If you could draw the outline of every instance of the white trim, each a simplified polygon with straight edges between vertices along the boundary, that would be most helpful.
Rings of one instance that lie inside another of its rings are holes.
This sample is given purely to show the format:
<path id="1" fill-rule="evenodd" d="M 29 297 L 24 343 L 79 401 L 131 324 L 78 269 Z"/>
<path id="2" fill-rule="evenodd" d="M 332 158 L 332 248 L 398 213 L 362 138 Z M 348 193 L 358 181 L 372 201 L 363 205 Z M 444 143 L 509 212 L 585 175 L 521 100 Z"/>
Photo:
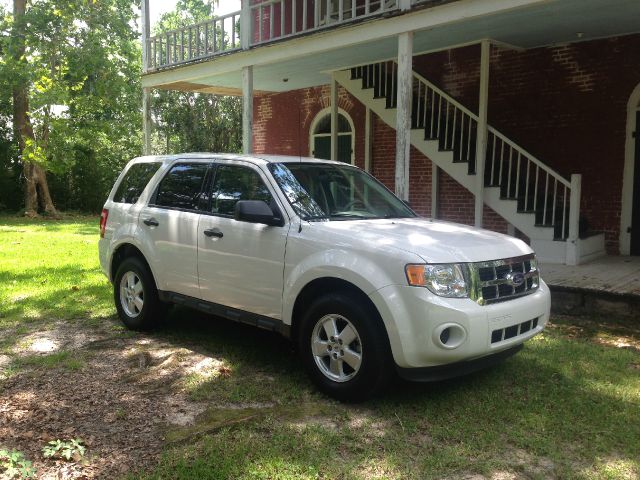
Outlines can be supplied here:
<path id="1" fill-rule="evenodd" d="M 403 200 L 409 201 L 410 173 L 411 122 L 413 74 L 412 66 L 413 54 L 413 32 L 406 32 L 398 35 L 397 83 L 396 120 L 396 144 L 395 167 L 395 194 Z"/>
<path id="2" fill-rule="evenodd" d="M 243 109 L 242 120 L 242 148 L 244 154 L 251 154 L 253 151 L 253 66 L 245 66 L 242 70 Z"/>
<path id="3" fill-rule="evenodd" d="M 484 181 L 485 163 L 487 148 L 488 125 L 487 121 L 489 86 L 489 75 L 490 65 L 491 45 L 488 40 L 482 40 L 481 47 L 480 82 L 479 91 L 479 109 L 477 129 L 476 154 L 476 158 L 475 173 L 476 177 L 474 215 L 474 222 L 476 227 L 482 227 L 483 221 L 484 199 Z"/>
<path id="4" fill-rule="evenodd" d="M 371 109 L 366 105 L 365 122 L 365 150 L 364 167 L 366 172 L 370 173 L 371 169 L 372 148 L 373 144 L 372 132 L 372 128 Z"/>
<path id="5" fill-rule="evenodd" d="M 319 111 L 312 121 L 309 130 L 309 156 L 313 158 L 313 153 L 314 143 L 313 139 L 317 136 L 322 137 L 327 137 L 332 135 L 330 134 L 321 134 L 315 135 L 313 133 L 318 122 L 327 115 L 331 114 L 332 107 L 330 106 Z M 355 140 L 356 132 L 352 118 L 346 111 L 341 108 L 338 108 L 338 114 L 344 116 L 347 120 L 351 128 L 351 132 L 347 133 L 338 133 L 338 136 L 351 135 L 351 165 L 355 165 Z"/>
<path id="6" fill-rule="evenodd" d="M 636 132 L 640 132 L 640 125 L 635 125 L 636 117 L 636 112 L 640 110 L 640 84 L 638 84 L 630 96 L 627 106 L 627 115 L 625 145 L 625 157 L 623 175 L 621 218 L 619 240 L 620 250 L 620 254 L 625 255 L 630 255 L 631 234 L 627 232 L 627 228 L 631 226 L 632 221 L 634 169 L 635 151 L 635 140 L 632 135 L 635 127 Z"/>
<path id="7" fill-rule="evenodd" d="M 333 73 L 331 77 L 331 141 L 330 152 L 331 160 L 338 161 L 338 85 L 335 79 L 335 73 Z"/>
<path id="8" fill-rule="evenodd" d="M 296 58 L 302 58 L 328 51 L 341 49 L 348 45 L 362 44 L 416 30 L 423 30 L 457 22 L 499 14 L 518 9 L 547 3 L 549 0 L 462 0 L 430 8 L 413 10 L 405 14 L 387 18 L 382 21 L 362 22 L 349 28 L 333 29 L 283 42 L 275 42 L 246 50 L 236 51 L 232 54 L 213 57 L 216 66 L 213 69 L 210 61 L 143 75 L 141 81 L 143 87 L 152 87 L 179 82 L 197 82 L 203 78 L 210 77 L 214 71 L 218 75 L 239 71 L 243 66 L 254 65 L 266 65 Z"/>

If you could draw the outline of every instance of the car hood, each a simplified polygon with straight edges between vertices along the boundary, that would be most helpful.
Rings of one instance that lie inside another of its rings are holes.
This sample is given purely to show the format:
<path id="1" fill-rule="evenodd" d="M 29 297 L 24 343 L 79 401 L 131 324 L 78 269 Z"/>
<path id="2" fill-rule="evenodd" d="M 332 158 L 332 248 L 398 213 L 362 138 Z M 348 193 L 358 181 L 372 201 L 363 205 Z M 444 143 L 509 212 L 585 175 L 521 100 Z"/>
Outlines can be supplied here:
<path id="1" fill-rule="evenodd" d="M 364 242 L 370 248 L 376 245 L 387 248 L 391 247 L 418 255 L 429 263 L 475 262 L 515 257 L 532 253 L 531 248 L 519 239 L 494 232 L 449 222 L 431 220 L 424 218 L 408 218 L 406 219 L 356 220 L 322 222 L 322 226 L 335 236 L 348 236 L 351 244 L 355 245 L 359 242 Z"/>

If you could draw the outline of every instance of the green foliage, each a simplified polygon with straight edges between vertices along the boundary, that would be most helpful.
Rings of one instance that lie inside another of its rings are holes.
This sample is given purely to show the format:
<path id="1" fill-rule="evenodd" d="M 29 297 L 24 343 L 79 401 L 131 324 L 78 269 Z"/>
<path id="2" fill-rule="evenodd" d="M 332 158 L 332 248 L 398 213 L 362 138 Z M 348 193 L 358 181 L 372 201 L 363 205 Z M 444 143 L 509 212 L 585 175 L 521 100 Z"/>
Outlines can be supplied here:
<path id="1" fill-rule="evenodd" d="M 240 97 L 221 96 L 199 93 L 161 90 L 154 93 L 152 100 L 152 116 L 156 121 L 153 147 L 154 153 L 174 153 L 187 151 L 216 152 L 240 152 L 242 147 L 241 128 L 242 103 Z M 212 3 L 201 0 L 178 0 L 175 11 L 164 14 L 159 21 L 154 30 L 156 34 L 202 21 L 213 16 L 214 12 Z"/>
<path id="2" fill-rule="evenodd" d="M 99 212 L 117 176 L 127 161 L 141 153 L 142 145 L 141 118 L 141 51 L 136 24 L 139 2 L 132 0 L 67 0 L 33 0 L 28 2 L 25 14 L 17 25 L 11 13 L 0 4 L 0 210 L 18 210 L 22 205 L 22 165 L 11 127 L 13 87 L 27 84 L 31 116 L 36 140 L 27 144 L 25 158 L 42 164 L 48 172 L 49 185 L 53 199 L 59 209 Z M 153 117 L 156 121 L 153 140 L 154 152 L 209 151 L 236 152 L 241 150 L 241 103 L 240 98 L 181 92 L 158 91 L 153 96 Z M 214 15 L 216 1 L 178 0 L 175 11 L 164 14 L 154 30 L 159 32 L 198 22 Z M 20 48 L 22 37 L 25 45 L 24 55 L 13 58 Z M 25 32 L 22 36 L 12 34 L 17 31 Z"/>
<path id="3" fill-rule="evenodd" d="M 0 449 L 0 469 L 4 469 L 3 478 L 14 479 L 12 478 L 25 479 L 31 479 L 36 477 L 36 471 L 32 466 L 32 462 L 26 459 L 23 453 L 15 450 L 9 451 L 5 449 Z"/>
<path id="4" fill-rule="evenodd" d="M 57 439 L 49 442 L 43 447 L 42 451 L 45 458 L 59 458 L 68 461 L 72 460 L 77 461 L 81 460 L 86 451 L 86 447 L 83 445 L 83 441 L 79 439 L 63 440 Z"/>
<path id="5" fill-rule="evenodd" d="M 61 2 L 53 0 L 35 0 L 28 3 L 24 16 L 16 24 L 10 12 L 3 12 L 0 21 L 0 125 L 10 125 L 11 111 L 11 92 L 18 86 L 27 85 L 30 108 L 29 114 L 34 128 L 35 140 L 26 144 L 25 158 L 39 163 L 56 176 L 51 189 L 55 201 L 61 199 L 64 208 L 79 208 L 95 211 L 99 209 L 118 172 L 129 159 L 139 154 L 141 146 L 140 124 L 140 49 L 134 22 L 137 16 L 132 0 L 103 0 L 99 2 L 76 0 Z M 0 207 L 15 208 L 19 180 L 20 162 L 11 132 L 0 127 L 0 185 L 13 184 L 13 189 L 0 189 Z M 24 55 L 14 58 L 21 48 L 20 37 L 24 43 Z M 77 164 L 91 161 L 91 171 Z M 12 35 L 13 32 L 24 32 L 23 36 Z"/>

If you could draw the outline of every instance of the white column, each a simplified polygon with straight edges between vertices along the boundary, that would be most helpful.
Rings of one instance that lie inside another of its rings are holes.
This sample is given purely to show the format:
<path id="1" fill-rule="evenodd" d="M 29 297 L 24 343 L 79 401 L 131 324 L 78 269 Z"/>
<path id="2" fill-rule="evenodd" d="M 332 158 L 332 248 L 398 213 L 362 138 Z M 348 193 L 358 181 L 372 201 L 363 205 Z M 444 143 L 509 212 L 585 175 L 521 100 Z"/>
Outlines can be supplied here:
<path id="1" fill-rule="evenodd" d="M 566 265 L 577 265 L 579 260 L 578 244 L 579 236 L 579 222 L 580 212 L 581 190 L 581 174 L 571 174 L 571 181 L 570 202 L 569 211 L 569 230 L 568 237 L 566 241 Z"/>
<path id="2" fill-rule="evenodd" d="M 146 72 L 148 68 L 148 52 L 147 41 L 149 37 L 150 33 L 149 0 L 141 0 L 141 11 L 142 33 L 141 37 L 142 55 L 142 68 L 143 72 Z"/>
<path id="3" fill-rule="evenodd" d="M 143 88 L 142 106 L 143 126 L 143 155 L 151 155 L 151 133 L 152 121 L 151 116 L 150 93 L 150 88 Z"/>
<path id="4" fill-rule="evenodd" d="M 439 170 L 437 166 L 434 162 L 430 162 L 432 163 L 432 173 L 431 196 L 431 218 L 436 220 L 437 216 L 438 208 L 439 184 Z"/>
<path id="5" fill-rule="evenodd" d="M 365 152 L 364 165 L 366 173 L 371 171 L 372 145 L 373 145 L 372 138 L 371 112 L 371 109 L 367 107 L 366 109 L 365 122 Z"/>
<path id="6" fill-rule="evenodd" d="M 332 73 L 331 88 L 331 100 L 330 98 L 331 106 L 331 160 L 338 161 L 338 84 L 333 74 Z"/>
<path id="7" fill-rule="evenodd" d="M 241 45 L 242 49 L 247 49 L 250 47 L 251 39 L 252 22 L 251 21 L 251 7 L 250 0 L 242 0 L 241 5 L 240 33 Z M 262 21 L 262 19 L 258 19 L 258 21 Z"/>
<path id="8" fill-rule="evenodd" d="M 242 133 L 243 151 L 244 154 L 249 154 L 253 152 L 253 79 L 253 66 L 245 66 L 242 71 L 243 113 Z"/>
<path id="9" fill-rule="evenodd" d="M 489 80 L 490 42 L 484 39 L 481 43 L 480 89 L 479 94 L 479 109 L 477 133 L 476 154 L 476 170 L 475 216 L 475 227 L 482 227 L 484 198 L 484 182 L 485 162 L 487 146 L 487 124 Z"/>
<path id="10" fill-rule="evenodd" d="M 395 181 L 395 194 L 403 200 L 409 200 L 409 166 L 411 123 L 412 79 L 412 64 L 413 32 L 405 32 L 398 35 L 397 108 L 396 135 L 396 158 Z"/>
<path id="11" fill-rule="evenodd" d="M 411 5 L 412 1 L 410 0 L 398 0 L 398 5 L 400 9 L 400 10 L 405 11 L 411 9 Z"/>

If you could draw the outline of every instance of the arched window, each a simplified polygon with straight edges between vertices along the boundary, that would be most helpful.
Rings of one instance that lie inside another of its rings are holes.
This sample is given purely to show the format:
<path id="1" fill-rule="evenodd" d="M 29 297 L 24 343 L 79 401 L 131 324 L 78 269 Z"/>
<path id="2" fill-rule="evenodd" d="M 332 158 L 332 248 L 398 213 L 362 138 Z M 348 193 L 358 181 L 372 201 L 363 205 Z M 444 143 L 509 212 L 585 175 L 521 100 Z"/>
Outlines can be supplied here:
<path id="1" fill-rule="evenodd" d="M 310 145 L 311 155 L 315 158 L 330 159 L 331 155 L 331 111 L 329 107 L 318 113 L 311 125 L 310 132 Z M 350 164 L 354 164 L 354 131 L 353 122 L 346 112 L 339 110 L 338 117 L 338 160 Z"/>

